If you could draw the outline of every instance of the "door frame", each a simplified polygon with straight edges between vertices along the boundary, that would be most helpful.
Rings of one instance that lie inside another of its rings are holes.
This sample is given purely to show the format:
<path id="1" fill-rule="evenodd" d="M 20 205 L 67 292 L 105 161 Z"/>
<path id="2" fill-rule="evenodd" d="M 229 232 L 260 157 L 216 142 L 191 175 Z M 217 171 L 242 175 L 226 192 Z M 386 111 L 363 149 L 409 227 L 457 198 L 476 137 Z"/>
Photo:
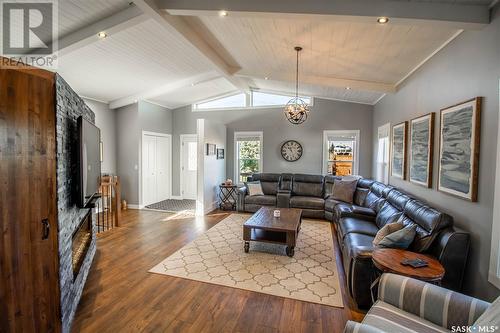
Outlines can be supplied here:
<path id="1" fill-rule="evenodd" d="M 179 166 L 179 170 L 180 188 L 179 195 L 180 199 L 184 199 L 183 190 L 184 183 L 183 178 L 183 168 L 182 170 L 183 164 L 183 157 L 184 149 L 182 143 L 183 145 L 183 139 L 186 138 L 194 138 L 195 142 L 198 142 L 198 135 L 196 134 L 180 134 L 179 147 L 180 145 Z M 195 192 L 197 193 L 197 188 L 196 186 Z M 196 194 L 195 197 L 196 199 Z"/>
<path id="2" fill-rule="evenodd" d="M 167 158 L 168 160 L 167 164 L 168 164 L 170 168 L 167 175 L 169 183 L 168 190 L 168 200 L 172 197 L 172 141 L 172 135 L 163 133 L 148 131 L 143 130 L 141 134 L 140 154 L 139 155 L 140 159 L 139 168 L 139 181 L 140 207 L 142 208 L 147 205 L 144 202 L 144 192 L 143 181 L 142 183 L 144 169 L 143 166 L 143 158 L 142 151 L 144 139 L 145 135 L 160 137 L 165 137 L 169 139 Z"/>

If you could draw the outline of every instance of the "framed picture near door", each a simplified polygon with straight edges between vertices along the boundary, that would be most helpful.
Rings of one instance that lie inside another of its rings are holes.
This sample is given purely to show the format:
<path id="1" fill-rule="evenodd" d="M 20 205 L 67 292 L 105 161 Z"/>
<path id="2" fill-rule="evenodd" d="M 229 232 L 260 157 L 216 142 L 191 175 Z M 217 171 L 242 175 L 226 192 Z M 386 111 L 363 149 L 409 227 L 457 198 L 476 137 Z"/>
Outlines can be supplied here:
<path id="1" fill-rule="evenodd" d="M 406 179 L 406 172 L 407 150 L 407 142 L 408 122 L 407 121 L 397 124 L 392 127 L 392 144 L 391 151 L 392 149 L 391 160 L 391 176 L 402 179 Z"/>
<path id="2" fill-rule="evenodd" d="M 441 110 L 440 115 L 440 143 L 438 179 L 438 190 L 473 202 L 477 201 L 479 160 L 480 138 L 480 122 L 482 98 L 478 97 Z"/>
<path id="3" fill-rule="evenodd" d="M 435 113 L 430 113 L 411 120 L 410 125 L 409 145 L 410 149 L 409 158 L 409 178 L 410 182 L 430 188 L 432 187 L 433 161 L 434 129 Z"/>

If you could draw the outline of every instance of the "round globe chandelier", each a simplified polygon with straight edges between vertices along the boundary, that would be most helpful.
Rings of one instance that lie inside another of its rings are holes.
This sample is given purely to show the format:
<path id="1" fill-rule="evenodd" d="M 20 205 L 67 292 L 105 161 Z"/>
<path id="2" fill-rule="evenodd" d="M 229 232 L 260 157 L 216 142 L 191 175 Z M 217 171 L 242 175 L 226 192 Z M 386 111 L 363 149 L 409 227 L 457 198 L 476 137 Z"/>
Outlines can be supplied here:
<path id="1" fill-rule="evenodd" d="M 299 82 L 299 54 L 302 49 L 302 47 L 297 46 L 294 48 L 297 54 L 296 57 L 296 84 L 295 97 L 289 100 L 284 109 L 284 113 L 289 122 L 296 125 L 304 123 L 307 119 L 309 111 L 309 104 L 300 98 L 298 94 Z"/>

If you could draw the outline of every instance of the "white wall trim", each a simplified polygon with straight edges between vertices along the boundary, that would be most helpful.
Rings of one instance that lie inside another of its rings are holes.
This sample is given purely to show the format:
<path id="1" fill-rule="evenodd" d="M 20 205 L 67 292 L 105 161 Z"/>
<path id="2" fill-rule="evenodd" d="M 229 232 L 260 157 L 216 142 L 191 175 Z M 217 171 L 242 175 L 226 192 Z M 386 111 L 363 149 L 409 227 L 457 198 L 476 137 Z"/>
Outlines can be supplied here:
<path id="1" fill-rule="evenodd" d="M 176 200 L 183 200 L 183 197 L 181 196 L 176 196 L 172 195 L 171 198 L 171 199 Z"/>
<path id="2" fill-rule="evenodd" d="M 430 54 L 422 61 L 408 73 L 400 80 L 395 84 L 396 89 L 399 89 L 399 86 L 415 72 L 421 67 L 435 55 L 444 48 L 463 32 L 465 30 L 459 30 L 455 33 L 447 40 L 440 46 Z"/>
<path id="3" fill-rule="evenodd" d="M 495 188 L 493 210 L 492 232 L 491 247 L 490 263 L 488 279 L 493 285 L 500 289 L 500 149 L 500 132 L 497 138 L 496 176 L 495 177 Z M 499 93 L 499 102 L 500 100 L 500 79 L 499 81 L 499 87 L 496 88 Z M 500 120 L 499 118 L 498 128 L 500 131 Z"/>
<path id="4" fill-rule="evenodd" d="M 354 154 L 354 163 L 353 174 L 358 176 L 359 172 L 359 166 L 360 134 L 360 130 L 323 130 L 323 145 L 322 174 L 325 175 L 327 174 L 328 148 L 329 150 L 328 143 L 328 136 L 333 135 L 354 135 L 356 139 L 355 149 Z"/>
<path id="5" fill-rule="evenodd" d="M 172 135 L 163 133 L 148 131 L 143 130 L 141 136 L 139 159 L 139 183 L 138 181 L 139 187 L 139 198 L 140 206 L 145 207 L 143 200 L 144 197 L 143 192 L 144 191 L 142 179 L 143 177 L 143 165 L 142 150 L 144 139 L 146 135 L 169 138 L 169 149 L 168 156 L 169 172 L 167 176 L 169 180 L 168 198 L 172 198 L 172 171 L 173 167 L 172 158 Z"/>
<path id="6" fill-rule="evenodd" d="M 143 205 L 128 204 L 127 206 L 129 210 L 130 209 L 137 210 L 144 209 L 145 206 Z"/>
<path id="7" fill-rule="evenodd" d="M 260 173 L 264 172 L 263 169 L 263 161 L 264 151 L 263 153 L 264 142 L 263 131 L 238 131 L 234 133 L 233 143 L 234 147 L 234 158 L 233 156 L 234 162 L 234 175 L 233 173 L 234 178 L 233 182 L 238 185 L 243 185 L 239 181 L 238 159 L 237 142 L 237 138 L 241 137 L 250 136 L 260 136 L 260 150 L 259 171 Z"/>
<path id="8" fill-rule="evenodd" d="M 183 188 L 184 184 L 183 179 L 183 159 L 182 161 L 184 148 L 183 147 L 183 139 L 188 138 L 194 138 L 197 142 L 198 138 L 198 134 L 180 134 L 179 139 L 179 148 L 180 146 L 179 153 L 180 151 L 179 160 L 179 169 L 180 189 L 180 195 L 178 196 L 180 199 L 184 199 L 183 192 Z M 198 158 L 198 153 L 197 156 Z"/>

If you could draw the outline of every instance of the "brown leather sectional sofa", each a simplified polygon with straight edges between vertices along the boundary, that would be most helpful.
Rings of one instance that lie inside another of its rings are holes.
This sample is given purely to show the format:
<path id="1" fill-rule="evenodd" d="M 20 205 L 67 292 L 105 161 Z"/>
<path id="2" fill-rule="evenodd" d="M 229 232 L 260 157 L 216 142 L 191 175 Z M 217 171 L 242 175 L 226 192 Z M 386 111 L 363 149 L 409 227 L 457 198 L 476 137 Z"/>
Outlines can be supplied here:
<path id="1" fill-rule="evenodd" d="M 254 174 L 251 180 L 260 181 L 264 192 L 264 196 L 248 196 L 246 187 L 239 188 L 238 211 L 255 212 L 262 206 L 302 208 L 304 217 L 326 219 L 336 224 L 336 234 L 341 250 L 348 289 L 350 294 L 359 307 L 367 307 L 371 305 L 370 285 L 373 279 L 374 269 L 371 259 L 373 248 L 372 242 L 378 230 L 386 224 L 400 220 L 406 225 L 417 224 L 417 235 L 410 248 L 411 251 L 427 253 L 437 258 L 446 270 L 442 283 L 443 287 L 460 291 L 470 242 L 468 233 L 453 227 L 453 220 L 451 216 L 439 211 L 391 186 L 367 179 L 359 179 L 352 204 L 333 199 L 331 195 L 334 180 L 340 178 L 333 176 L 290 174 Z"/>

